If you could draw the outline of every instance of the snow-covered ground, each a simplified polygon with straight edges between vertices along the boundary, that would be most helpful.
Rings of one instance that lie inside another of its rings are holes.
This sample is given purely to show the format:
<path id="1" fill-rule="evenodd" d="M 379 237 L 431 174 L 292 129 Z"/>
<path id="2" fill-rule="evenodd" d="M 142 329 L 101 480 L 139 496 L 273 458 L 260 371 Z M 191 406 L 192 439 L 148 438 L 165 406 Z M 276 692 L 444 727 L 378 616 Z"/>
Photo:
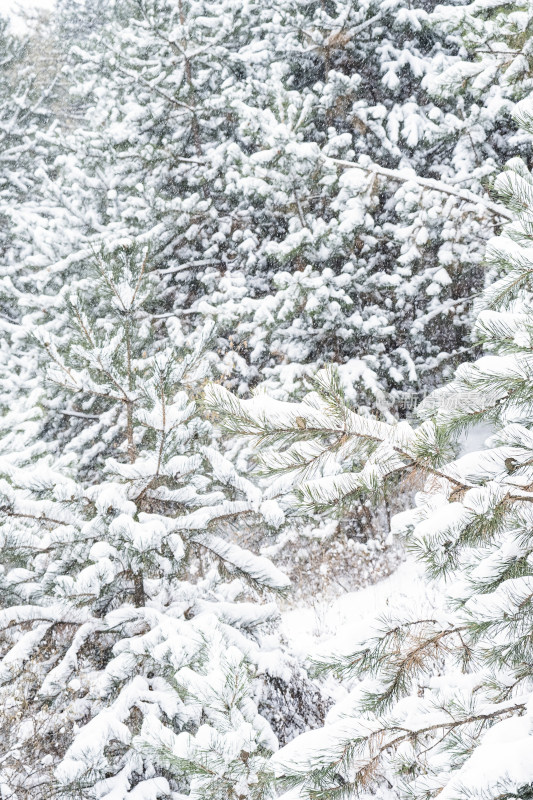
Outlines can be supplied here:
<path id="1" fill-rule="evenodd" d="M 282 631 L 292 650 L 302 659 L 311 654 L 345 651 L 351 644 L 363 640 L 370 632 L 373 622 L 380 616 L 411 608 L 416 604 L 417 608 L 434 605 L 436 588 L 427 584 L 424 579 L 422 566 L 409 557 L 390 575 L 374 584 L 352 592 L 347 592 L 337 597 L 306 598 L 306 605 L 285 610 L 282 615 Z M 489 425 L 478 425 L 466 434 L 461 441 L 461 455 L 465 456 L 482 449 L 487 438 L 494 432 Z"/>
<path id="2" fill-rule="evenodd" d="M 425 583 L 421 566 L 409 558 L 392 574 L 379 582 L 356 591 L 347 593 L 335 598 L 319 598 L 311 605 L 285 611 L 282 615 L 282 630 L 291 648 L 301 659 L 311 654 L 345 651 L 350 645 L 364 639 L 376 618 L 386 613 L 393 613 L 416 602 L 418 607 L 426 602 L 431 604 L 430 589 Z"/>

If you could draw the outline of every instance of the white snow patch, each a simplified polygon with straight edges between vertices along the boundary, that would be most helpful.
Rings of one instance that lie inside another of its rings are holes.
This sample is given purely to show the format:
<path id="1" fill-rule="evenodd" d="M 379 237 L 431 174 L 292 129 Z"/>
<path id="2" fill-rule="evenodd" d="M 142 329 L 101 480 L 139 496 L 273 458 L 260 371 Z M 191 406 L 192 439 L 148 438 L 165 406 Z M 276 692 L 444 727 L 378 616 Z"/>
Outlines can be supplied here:
<path id="1" fill-rule="evenodd" d="M 282 631 L 291 649 L 299 658 L 320 652 L 327 653 L 345 651 L 371 634 L 376 619 L 384 613 L 398 613 L 403 608 L 412 608 L 414 602 L 419 609 L 425 605 L 432 607 L 431 588 L 425 583 L 422 566 L 408 557 L 393 574 L 374 584 L 353 592 L 349 592 L 333 599 L 317 599 L 313 606 L 287 610 L 282 613 Z"/>

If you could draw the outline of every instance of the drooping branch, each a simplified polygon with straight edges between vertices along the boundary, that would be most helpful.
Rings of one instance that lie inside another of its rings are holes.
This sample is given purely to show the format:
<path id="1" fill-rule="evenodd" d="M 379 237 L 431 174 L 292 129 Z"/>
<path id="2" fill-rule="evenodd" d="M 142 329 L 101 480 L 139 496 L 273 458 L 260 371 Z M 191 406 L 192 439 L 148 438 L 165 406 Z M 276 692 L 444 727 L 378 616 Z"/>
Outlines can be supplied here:
<path id="1" fill-rule="evenodd" d="M 439 732 L 441 736 L 435 745 L 444 740 L 448 736 L 464 726 L 477 724 L 484 725 L 496 719 L 517 713 L 523 713 L 526 708 L 526 702 L 502 703 L 496 708 L 483 712 L 470 714 L 457 718 L 442 719 L 419 728 L 410 728 L 399 725 L 382 726 L 368 733 L 345 742 L 339 754 L 327 772 L 317 764 L 317 772 L 321 774 L 321 783 L 329 772 L 336 783 L 322 788 L 313 787 L 312 797 L 316 800 L 323 800 L 336 797 L 346 797 L 351 789 L 355 794 L 374 777 L 381 761 L 386 754 L 397 750 L 406 742 L 413 742 L 421 739 L 427 735 Z M 351 778 L 348 782 L 341 776 L 339 771 L 345 761 L 358 762 Z M 280 782 L 289 786 L 294 785 L 295 779 L 301 784 L 301 775 L 288 769 L 280 777 Z M 367 756 L 362 755 L 366 748 Z"/>

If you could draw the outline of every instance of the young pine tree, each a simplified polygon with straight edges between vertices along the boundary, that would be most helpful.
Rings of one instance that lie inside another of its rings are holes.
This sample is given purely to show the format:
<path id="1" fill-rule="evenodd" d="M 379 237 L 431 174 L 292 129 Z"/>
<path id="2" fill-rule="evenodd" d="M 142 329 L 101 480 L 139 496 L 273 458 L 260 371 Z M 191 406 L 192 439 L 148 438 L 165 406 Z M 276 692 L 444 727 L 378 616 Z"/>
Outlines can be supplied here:
<path id="1" fill-rule="evenodd" d="M 415 507 L 393 521 L 443 597 L 427 615 L 414 608 L 402 618 L 393 613 L 376 623 L 374 635 L 319 665 L 349 680 L 350 694 L 321 731 L 305 734 L 276 758 L 282 783 L 297 788 L 294 797 L 334 800 L 374 793 L 424 800 L 438 796 L 439 800 L 498 800 L 533 796 L 532 726 L 533 687 L 531 621 L 533 586 L 532 557 L 533 449 L 532 424 L 532 327 L 533 177 L 522 160 L 514 158 L 495 186 L 515 220 L 490 246 L 487 261 L 501 277 L 482 295 L 477 308 L 476 334 L 487 354 L 474 363 L 461 365 L 451 383 L 431 395 L 420 410 L 425 420 L 416 429 L 404 422 L 391 426 L 357 416 L 344 402 L 333 373 L 319 377 L 318 391 L 297 404 L 278 403 L 262 397 L 240 402 L 219 387 L 210 387 L 210 403 L 222 410 L 232 428 L 256 435 L 273 446 L 264 454 L 265 465 L 293 486 L 293 497 L 306 507 L 334 508 L 363 494 L 380 495 L 385 485 L 424 477 Z M 482 424 L 492 432 L 483 450 L 454 458 L 454 436 Z"/>
<path id="2" fill-rule="evenodd" d="M 275 645 L 262 635 L 277 617 L 274 603 L 259 604 L 258 591 L 285 589 L 287 579 L 269 562 L 228 541 L 231 523 L 260 513 L 262 495 L 215 450 L 210 423 L 199 417 L 194 398 L 202 378 L 202 347 L 191 352 L 155 335 L 147 308 L 152 287 L 145 252 L 123 249 L 98 256 L 95 273 L 75 290 L 66 286 L 57 304 L 67 307 L 71 329 L 45 330 L 41 339 L 49 362 L 50 402 L 57 413 L 71 401 L 69 412 L 86 425 L 60 457 L 30 455 L 28 464 L 1 457 L 0 575 L 0 703 L 2 710 L 0 777 L 2 796 L 15 800 L 61 798 L 197 798 L 217 800 L 267 797 L 270 783 L 267 758 L 277 741 L 253 699 L 253 679 L 261 665 L 264 640 L 268 659 L 275 657 Z"/>

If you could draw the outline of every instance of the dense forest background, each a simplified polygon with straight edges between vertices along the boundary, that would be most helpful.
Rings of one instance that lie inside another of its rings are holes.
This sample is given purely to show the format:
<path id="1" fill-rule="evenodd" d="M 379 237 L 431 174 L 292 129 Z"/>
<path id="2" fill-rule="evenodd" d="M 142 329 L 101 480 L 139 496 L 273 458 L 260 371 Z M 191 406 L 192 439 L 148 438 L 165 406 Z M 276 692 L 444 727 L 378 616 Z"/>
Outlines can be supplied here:
<path id="1" fill-rule="evenodd" d="M 533 798 L 532 680 L 533 538 L 532 250 L 533 224 L 533 8 L 530 3 L 481 0 L 443 5 L 423 0 L 57 0 L 54 9 L 30 14 L 23 31 L 0 16 L 0 800 L 185 800 L 352 800 L 357 797 L 422 800 Z"/>

